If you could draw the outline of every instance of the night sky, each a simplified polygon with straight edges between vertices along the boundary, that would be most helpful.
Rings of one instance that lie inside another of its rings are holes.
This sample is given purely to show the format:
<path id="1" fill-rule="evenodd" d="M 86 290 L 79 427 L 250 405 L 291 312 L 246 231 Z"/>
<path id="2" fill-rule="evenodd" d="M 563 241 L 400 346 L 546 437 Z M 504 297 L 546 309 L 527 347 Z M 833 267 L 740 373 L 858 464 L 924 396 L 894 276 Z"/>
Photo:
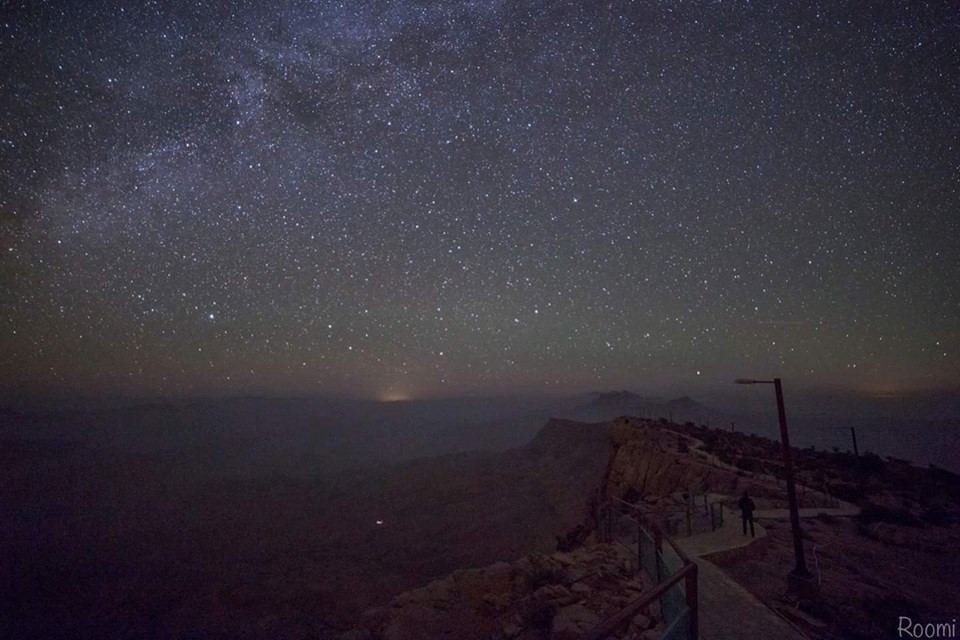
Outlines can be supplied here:
<path id="1" fill-rule="evenodd" d="M 723 384 L 738 376 L 782 375 L 796 386 L 831 386 L 880 392 L 960 384 L 960 11 L 955 3 L 719 2 L 48 2 L 29 0 L 0 8 L 0 383 L 32 389 L 77 389 L 89 394 L 328 393 L 380 398 Z"/>

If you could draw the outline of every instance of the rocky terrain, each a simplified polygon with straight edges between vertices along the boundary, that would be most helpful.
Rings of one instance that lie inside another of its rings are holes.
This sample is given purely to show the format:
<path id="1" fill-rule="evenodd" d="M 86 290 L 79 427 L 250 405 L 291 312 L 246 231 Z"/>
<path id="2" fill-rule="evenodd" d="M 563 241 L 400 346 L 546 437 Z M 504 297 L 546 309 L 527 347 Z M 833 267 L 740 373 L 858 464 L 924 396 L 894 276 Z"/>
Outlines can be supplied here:
<path id="1" fill-rule="evenodd" d="M 686 493 L 692 495 L 713 494 L 723 496 L 738 496 L 745 490 L 756 498 L 760 507 L 781 506 L 786 505 L 784 488 L 778 485 L 776 476 L 762 472 L 762 467 L 748 472 L 710 453 L 694 435 L 694 431 L 712 432 L 706 428 L 685 427 L 661 421 L 622 417 L 611 421 L 609 430 L 612 452 L 604 489 L 605 494 L 617 497 L 632 503 L 645 498 L 660 498 Z M 826 506 L 830 499 L 822 494 L 811 491 L 800 496 L 802 506 Z"/>
<path id="2" fill-rule="evenodd" d="M 622 545 L 593 544 L 569 553 L 539 554 L 528 555 L 512 563 L 502 562 L 481 568 L 462 570 L 399 596 L 387 607 L 367 611 L 363 626 L 340 636 L 341 640 L 402 640 L 424 638 L 451 640 L 490 638 L 533 640 L 576 640 L 603 620 L 612 616 L 652 585 L 642 574 L 635 574 L 631 556 Z M 634 616 L 628 629 L 631 635 L 649 632 L 645 637 L 654 637 L 662 627 L 658 608 L 654 606 Z"/>
<path id="3" fill-rule="evenodd" d="M 820 598 L 799 600 L 785 595 L 783 577 L 793 566 L 791 529 L 788 521 L 764 522 L 769 540 L 755 551 L 730 561 L 716 560 L 726 571 L 769 606 L 785 615 L 811 638 L 829 639 L 895 637 L 900 615 L 922 622 L 941 622 L 955 620 L 960 610 L 960 490 L 960 477 L 936 467 L 921 468 L 896 459 L 883 459 L 870 453 L 857 457 L 847 454 L 805 450 L 799 452 L 799 478 L 812 481 L 823 480 L 834 494 L 859 506 L 862 512 L 855 518 L 820 517 L 801 521 L 809 569 L 817 576 Z"/>
<path id="4" fill-rule="evenodd" d="M 916 621 L 950 621 L 958 616 L 960 598 L 960 476 L 932 465 L 924 468 L 896 458 L 807 448 L 794 450 L 794 464 L 801 507 L 831 507 L 841 500 L 859 507 L 860 515 L 853 518 L 823 516 L 801 520 L 807 561 L 819 584 L 820 598 L 799 600 L 785 594 L 785 576 L 795 564 L 789 520 L 763 520 L 769 538 L 744 553 L 718 555 L 714 561 L 766 604 L 783 615 L 810 637 L 827 639 L 888 637 L 894 635 L 900 615 Z M 682 486 L 732 496 L 748 489 L 761 509 L 784 506 L 782 453 L 779 443 L 758 436 L 686 423 L 666 425 L 656 429 L 636 428 L 645 421 L 618 418 L 610 427 L 615 453 L 607 478 L 607 492 L 632 499 L 647 494 L 665 494 Z M 685 436 L 674 442 L 670 440 L 676 433 Z M 690 462 L 691 454 L 701 462 Z"/>
<path id="5" fill-rule="evenodd" d="M 750 491 L 760 508 L 785 507 L 779 444 L 756 436 L 663 420 L 619 418 L 606 425 L 550 420 L 528 445 L 506 451 L 461 453 L 359 470 L 320 474 L 224 473 L 223 453 L 211 449 L 104 452 L 81 443 L 53 439 L 5 441 L 0 448 L 4 505 L 0 534 L 0 600 L 9 604 L 0 614 L 2 635 L 21 638 L 172 637 L 192 633 L 212 638 L 392 638 L 438 637 L 569 638 L 595 625 L 650 585 L 618 547 L 597 544 L 597 506 L 613 497 L 674 518 L 703 496 L 731 507 L 742 490 Z M 834 506 L 838 498 L 862 507 L 860 518 L 804 520 L 808 557 L 818 572 L 823 599 L 799 602 L 783 598 L 783 579 L 791 560 L 789 525 L 769 521 L 767 540 L 749 554 L 715 560 L 747 588 L 814 638 L 875 637 L 889 630 L 896 611 L 920 619 L 956 615 L 960 508 L 960 480 L 951 472 L 873 456 L 800 449 L 794 452 L 802 507 Z M 639 614 L 628 628 L 633 637 L 654 636 L 662 622 L 655 607 Z M 684 533 L 674 520 L 672 533 Z"/>
<path id="6" fill-rule="evenodd" d="M 949 620 L 955 615 L 960 538 L 960 477 L 936 468 L 922 469 L 897 460 L 884 461 L 869 453 L 861 458 L 809 449 L 795 452 L 802 507 L 835 508 L 838 499 L 808 486 L 825 486 L 862 506 L 859 518 L 820 517 L 803 521 L 808 558 L 821 586 L 821 598 L 799 601 L 784 594 L 785 576 L 793 565 L 789 520 L 764 521 L 768 538 L 742 553 L 720 554 L 713 559 L 761 600 L 812 638 L 879 638 L 896 629 L 897 615 L 909 615 L 915 620 Z M 569 553 L 527 556 L 518 561 L 458 572 L 395 598 L 389 606 L 368 610 L 361 625 L 341 637 L 345 640 L 397 640 L 417 637 L 556 639 L 576 638 L 617 612 L 652 584 L 648 575 L 634 573 L 635 558 L 621 546 L 598 544 L 596 510 L 586 514 L 579 546 Z M 742 491 L 749 491 L 761 509 L 786 507 L 779 444 L 755 436 L 636 418 L 618 418 L 609 425 L 610 457 L 592 508 L 609 497 L 643 505 L 650 513 L 681 509 L 695 493 L 722 499 L 730 510 Z M 655 638 L 664 625 L 655 609 L 641 612 L 623 631 L 625 638 Z"/>

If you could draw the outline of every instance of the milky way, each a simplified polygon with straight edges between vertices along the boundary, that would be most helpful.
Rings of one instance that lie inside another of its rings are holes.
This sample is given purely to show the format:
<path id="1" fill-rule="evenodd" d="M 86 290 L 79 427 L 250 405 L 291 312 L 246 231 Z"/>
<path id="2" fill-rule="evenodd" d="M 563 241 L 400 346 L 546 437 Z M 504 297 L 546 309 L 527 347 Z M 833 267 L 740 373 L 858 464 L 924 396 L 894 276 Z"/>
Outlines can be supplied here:
<path id="1" fill-rule="evenodd" d="M 776 374 L 807 384 L 879 389 L 960 383 L 960 12 L 950 4 L 867 3 L 253 2 L 26 3 L 5 9 L 0 22 L 0 169 L 3 385 L 165 394 L 220 392 L 343 393 L 375 397 L 681 384 Z"/>

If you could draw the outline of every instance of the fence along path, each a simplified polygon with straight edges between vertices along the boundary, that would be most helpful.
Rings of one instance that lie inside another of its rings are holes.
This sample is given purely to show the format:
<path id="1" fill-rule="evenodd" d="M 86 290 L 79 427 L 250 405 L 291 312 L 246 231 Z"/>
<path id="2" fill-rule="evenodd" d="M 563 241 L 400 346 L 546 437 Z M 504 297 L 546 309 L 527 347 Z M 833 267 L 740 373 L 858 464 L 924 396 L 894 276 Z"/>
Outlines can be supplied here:
<path id="1" fill-rule="evenodd" d="M 639 596 L 614 616 L 606 620 L 583 636 L 582 640 L 606 640 L 627 624 L 639 612 L 655 601 L 659 601 L 662 615 L 666 626 L 661 633 L 661 640 L 698 640 L 698 604 L 697 565 L 687 557 L 674 541 L 664 534 L 655 522 L 648 521 L 637 506 L 612 497 L 602 505 L 598 516 L 600 539 L 619 544 L 636 553 L 636 570 L 645 572 L 655 585 Z"/>

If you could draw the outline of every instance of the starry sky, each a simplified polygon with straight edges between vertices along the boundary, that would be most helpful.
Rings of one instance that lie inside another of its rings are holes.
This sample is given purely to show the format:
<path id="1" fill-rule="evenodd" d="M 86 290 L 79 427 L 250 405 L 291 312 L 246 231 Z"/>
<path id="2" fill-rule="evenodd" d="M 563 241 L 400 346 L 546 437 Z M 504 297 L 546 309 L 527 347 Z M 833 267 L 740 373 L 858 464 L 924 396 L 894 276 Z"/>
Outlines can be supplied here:
<path id="1" fill-rule="evenodd" d="M 383 398 L 724 384 L 737 376 L 780 375 L 796 384 L 881 391 L 960 385 L 960 12 L 952 2 L 707 2 L 417 1 L 79 2 L 4 2 L 0 23 L 0 384 L 35 389 L 69 388 L 95 393 L 324 393 Z"/>

